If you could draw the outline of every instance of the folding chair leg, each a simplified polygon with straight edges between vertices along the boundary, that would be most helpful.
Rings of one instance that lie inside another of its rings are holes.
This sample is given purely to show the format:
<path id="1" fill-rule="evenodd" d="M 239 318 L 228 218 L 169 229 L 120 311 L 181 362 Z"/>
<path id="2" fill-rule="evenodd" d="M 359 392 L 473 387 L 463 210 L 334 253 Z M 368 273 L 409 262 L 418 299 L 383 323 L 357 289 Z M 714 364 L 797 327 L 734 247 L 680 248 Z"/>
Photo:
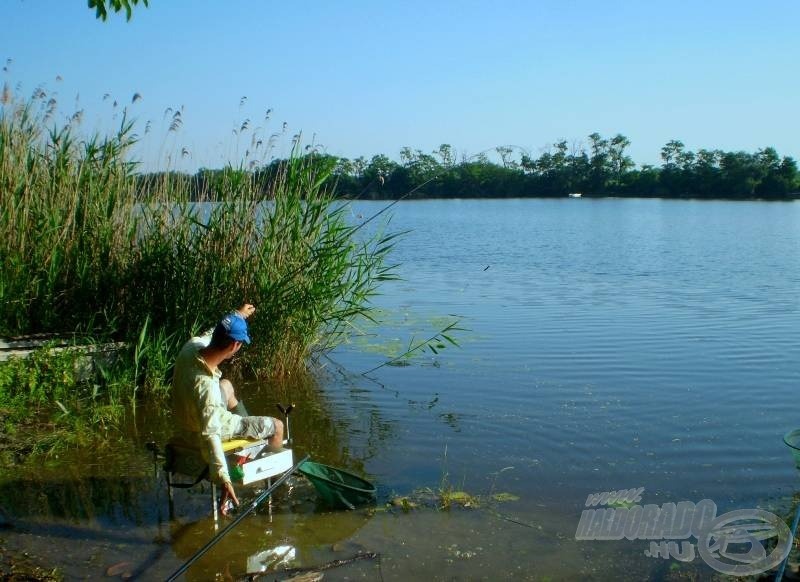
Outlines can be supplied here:
<path id="1" fill-rule="evenodd" d="M 268 523 L 272 523 L 273 512 L 272 501 L 272 496 L 270 495 L 267 500 L 268 512 Z M 272 484 L 271 482 L 271 478 L 267 478 L 267 489 L 271 488 Z"/>
<path id="2" fill-rule="evenodd" d="M 165 476 L 167 488 L 168 496 L 168 507 L 170 521 L 174 519 L 174 495 L 171 478 L 171 474 L 169 471 L 165 471 Z"/>
<path id="3" fill-rule="evenodd" d="M 219 522 L 217 502 L 216 484 L 212 480 L 211 485 L 211 498 L 213 515 L 214 521 L 214 526 L 216 532 L 219 527 Z"/>

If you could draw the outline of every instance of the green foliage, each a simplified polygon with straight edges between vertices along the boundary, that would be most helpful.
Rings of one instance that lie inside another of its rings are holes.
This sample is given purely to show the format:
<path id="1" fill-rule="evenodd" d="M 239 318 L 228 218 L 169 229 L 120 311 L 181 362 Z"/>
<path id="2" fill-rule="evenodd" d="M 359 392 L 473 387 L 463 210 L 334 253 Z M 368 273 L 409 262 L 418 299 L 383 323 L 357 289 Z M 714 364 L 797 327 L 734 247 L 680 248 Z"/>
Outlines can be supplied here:
<path id="1" fill-rule="evenodd" d="M 329 185 L 335 162 L 331 157 L 299 154 L 299 144 L 292 157 L 256 172 L 232 166 L 216 172 L 203 172 L 201 192 L 195 182 L 168 175 L 137 179 L 127 153 L 135 142 L 133 123 L 123 116 L 118 130 L 111 136 L 78 137 L 75 124 L 47 130 L 54 101 L 41 90 L 29 103 L 18 103 L 6 98 L 0 108 L 0 191 L 4 199 L 0 219 L 0 335 L 66 332 L 125 343 L 131 348 L 124 363 L 130 370 L 102 369 L 105 385 L 132 383 L 157 393 L 169 382 L 169 365 L 182 342 L 246 299 L 259 309 L 250 323 L 256 340 L 238 361 L 259 375 L 283 375 L 301 369 L 314 351 L 330 349 L 346 338 L 355 318 L 370 317 L 369 302 L 381 282 L 394 278 L 394 267 L 385 263 L 398 235 L 349 223 L 350 209 L 333 199 Z"/>
<path id="2" fill-rule="evenodd" d="M 96 10 L 96 18 L 104 21 L 107 20 L 109 8 L 117 13 L 124 9 L 126 13 L 126 19 L 130 22 L 133 7 L 141 2 L 146 8 L 149 4 L 149 0 L 88 0 L 88 8 Z"/>
<path id="3" fill-rule="evenodd" d="M 662 149 L 663 167 L 646 166 L 638 168 L 627 153 L 631 141 L 620 133 L 608 139 L 595 132 L 589 135 L 587 145 L 562 140 L 549 146 L 536 158 L 517 147 L 502 146 L 493 149 L 500 163 L 491 162 L 486 154 L 465 157 L 458 164 L 451 145 L 443 144 L 430 154 L 406 147 L 400 151 L 400 164 L 383 155 L 375 155 L 368 161 L 363 158 L 349 159 L 330 156 L 314 156 L 313 162 L 333 168 L 326 183 L 341 198 L 374 199 L 459 198 L 561 197 L 575 191 L 588 196 L 641 196 L 745 199 L 756 198 L 783 200 L 796 198 L 800 192 L 800 176 L 794 158 L 779 156 L 774 148 L 767 147 L 754 153 L 713 150 L 686 151 L 683 142 L 671 140 Z M 204 171 L 193 177 L 185 177 L 197 192 L 203 191 L 209 171 Z"/>
<path id="4" fill-rule="evenodd" d="M 98 430 L 118 430 L 124 421 L 125 408 L 121 403 L 134 386 L 124 367 L 119 367 L 120 375 L 103 374 L 91 364 L 91 359 L 86 350 L 77 346 L 57 347 L 52 343 L 31 352 L 27 357 L 14 357 L 0 364 L 0 416 L 8 427 L 18 424 L 27 427 L 26 432 L 35 437 L 31 447 L 35 451 L 45 452 L 81 441 Z M 33 431 L 32 426 L 44 428 L 44 432 Z"/>
<path id="5" fill-rule="evenodd" d="M 74 138 L 72 126 L 46 131 L 50 113 L 40 113 L 49 98 L 43 93 L 31 102 L 23 104 L 7 103 L 0 108 L 0 192 L 4 201 L 0 214 L 0 253 L 4 258 L 0 271 L 0 334 L 12 334 L 33 331 L 85 331 L 95 325 L 104 325 L 113 313 L 97 313 L 103 299 L 113 293 L 110 284 L 126 266 L 119 248 L 130 244 L 132 232 L 126 225 L 125 213 L 130 213 L 130 206 L 122 201 L 128 192 L 132 166 L 123 156 L 134 141 L 131 123 L 124 116 L 116 134 L 103 138 L 93 136 L 85 140 Z"/>
<path id="6" fill-rule="evenodd" d="M 78 353 L 72 350 L 57 350 L 52 346 L 46 346 L 35 351 L 27 358 L 15 357 L 5 362 L 0 363 L 0 408 L 20 408 L 24 404 L 26 413 L 38 414 L 44 406 L 53 406 L 57 402 L 72 403 L 78 379 L 76 370 L 78 363 Z"/>
<path id="7" fill-rule="evenodd" d="M 134 392 L 132 396 L 135 400 L 135 387 L 142 386 L 148 393 L 166 396 L 171 380 L 171 373 L 173 362 L 173 356 L 181 340 L 176 332 L 169 333 L 162 327 L 153 326 L 148 313 L 140 331 L 136 342 L 133 346 L 131 359 L 133 366 L 133 376 L 131 380 L 134 387 Z"/>
<path id="8" fill-rule="evenodd" d="M 124 288 L 127 292 L 121 306 L 123 321 L 140 320 L 135 315 L 148 313 L 164 332 L 160 341 L 173 352 L 189 331 L 212 325 L 221 316 L 221 309 L 238 306 L 243 299 L 257 306 L 256 316 L 249 321 L 255 342 L 240 354 L 239 362 L 258 374 L 283 375 L 300 369 L 311 352 L 330 349 L 348 337 L 352 319 L 369 315 L 368 302 L 381 282 L 394 278 L 393 267 L 384 264 L 397 234 L 366 235 L 348 221 L 349 209 L 334 200 L 324 186 L 332 168 L 309 158 L 297 156 L 259 175 L 234 167 L 204 176 L 208 190 L 199 200 L 188 186 L 177 192 L 173 181 L 170 188 L 173 205 L 142 205 L 140 221 L 149 228 L 140 236 Z"/>

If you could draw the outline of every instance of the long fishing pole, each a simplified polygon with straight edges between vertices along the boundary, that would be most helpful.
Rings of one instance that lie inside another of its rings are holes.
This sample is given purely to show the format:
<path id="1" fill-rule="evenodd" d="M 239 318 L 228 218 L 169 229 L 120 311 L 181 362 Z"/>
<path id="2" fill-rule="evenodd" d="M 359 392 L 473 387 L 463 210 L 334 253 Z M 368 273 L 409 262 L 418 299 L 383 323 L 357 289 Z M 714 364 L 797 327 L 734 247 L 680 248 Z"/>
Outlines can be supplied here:
<path id="1" fill-rule="evenodd" d="M 402 201 L 417 192 L 452 168 L 446 165 L 441 167 L 431 176 L 426 180 L 410 189 L 358 224 L 349 228 L 347 232 L 347 236 L 351 236 L 355 233 Z M 300 273 L 308 268 L 317 260 L 316 251 L 308 241 L 304 241 L 312 256 L 297 267 L 281 277 L 278 281 L 270 285 L 270 290 L 279 289 L 286 282 L 291 280 Z M 493 149 L 489 148 L 468 158 L 470 160 L 480 156 Z M 362 191 L 359 197 L 370 187 L 375 183 L 374 178 Z M 266 256 L 262 256 L 261 259 L 263 269 L 267 269 L 266 260 Z M 524 151 L 524 148 L 517 146 L 509 146 L 514 147 Z M 381 175 L 381 185 L 383 185 L 383 178 Z M 349 200 L 346 204 L 350 204 L 353 200 Z M 276 294 L 280 294 L 279 290 Z M 391 237 L 397 236 L 396 234 Z"/>
<path id="2" fill-rule="evenodd" d="M 303 459 L 296 464 L 279 478 L 266 490 L 262 493 L 224 529 L 201 548 L 177 570 L 169 577 L 167 578 L 167 582 L 172 582 L 185 572 L 189 567 L 227 534 L 245 517 L 250 513 L 267 497 L 306 461 L 310 458 L 307 454 Z"/>
<path id="3" fill-rule="evenodd" d="M 437 179 L 452 167 L 448 166 L 441 166 L 431 177 L 407 191 L 367 218 L 355 226 L 352 227 L 348 234 L 352 234 L 358 231 L 378 217 L 386 212 L 399 203 Z M 282 278 L 278 283 L 282 283 L 283 280 L 290 279 L 306 268 L 315 258 L 311 259 Z M 490 148 L 473 155 L 468 158 L 470 160 L 484 154 L 494 148 Z M 375 183 L 374 178 L 364 189 L 357 199 L 370 187 Z M 525 150 L 518 146 L 508 146 L 515 147 Z M 353 201 L 350 200 L 346 203 L 348 204 Z M 309 250 L 312 250 L 309 244 Z"/>

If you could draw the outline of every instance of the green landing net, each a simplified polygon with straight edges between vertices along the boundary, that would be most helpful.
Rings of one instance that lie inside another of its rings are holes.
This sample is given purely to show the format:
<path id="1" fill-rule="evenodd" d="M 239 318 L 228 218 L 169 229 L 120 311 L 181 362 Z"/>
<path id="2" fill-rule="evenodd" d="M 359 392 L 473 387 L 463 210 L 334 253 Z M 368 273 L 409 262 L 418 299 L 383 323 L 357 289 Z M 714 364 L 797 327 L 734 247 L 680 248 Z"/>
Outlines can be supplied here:
<path id="1" fill-rule="evenodd" d="M 306 461 L 299 466 L 298 471 L 311 481 L 323 502 L 331 508 L 344 509 L 353 509 L 358 506 L 374 502 L 376 497 L 376 489 L 373 484 L 354 474 L 337 468 L 310 461 Z"/>
<path id="2" fill-rule="evenodd" d="M 800 470 L 800 429 L 795 429 L 785 434 L 783 438 L 784 443 L 790 448 L 795 464 L 796 468 Z"/>

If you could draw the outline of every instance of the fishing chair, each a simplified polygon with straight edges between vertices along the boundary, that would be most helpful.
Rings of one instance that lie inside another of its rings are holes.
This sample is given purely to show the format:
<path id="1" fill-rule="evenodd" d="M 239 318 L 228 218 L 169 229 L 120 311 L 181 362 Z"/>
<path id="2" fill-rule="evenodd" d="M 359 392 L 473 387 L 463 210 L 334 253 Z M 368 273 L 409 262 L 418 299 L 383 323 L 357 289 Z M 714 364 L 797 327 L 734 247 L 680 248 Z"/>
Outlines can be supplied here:
<path id="1" fill-rule="evenodd" d="M 293 466 L 292 449 L 285 449 L 275 453 L 268 449 L 266 440 L 235 439 L 223 442 L 222 446 L 233 484 L 245 485 L 258 481 L 266 480 L 269 488 L 272 477 L 284 473 Z M 186 489 L 194 486 L 204 480 L 211 482 L 211 502 L 215 524 L 218 524 L 217 487 L 213 480 L 209 478 L 209 467 L 198 447 L 177 439 L 173 439 L 165 445 L 165 461 L 163 466 L 165 473 L 168 492 L 170 519 L 174 518 L 174 500 L 173 489 Z M 179 475 L 191 479 L 193 482 L 176 482 L 175 477 Z"/>

